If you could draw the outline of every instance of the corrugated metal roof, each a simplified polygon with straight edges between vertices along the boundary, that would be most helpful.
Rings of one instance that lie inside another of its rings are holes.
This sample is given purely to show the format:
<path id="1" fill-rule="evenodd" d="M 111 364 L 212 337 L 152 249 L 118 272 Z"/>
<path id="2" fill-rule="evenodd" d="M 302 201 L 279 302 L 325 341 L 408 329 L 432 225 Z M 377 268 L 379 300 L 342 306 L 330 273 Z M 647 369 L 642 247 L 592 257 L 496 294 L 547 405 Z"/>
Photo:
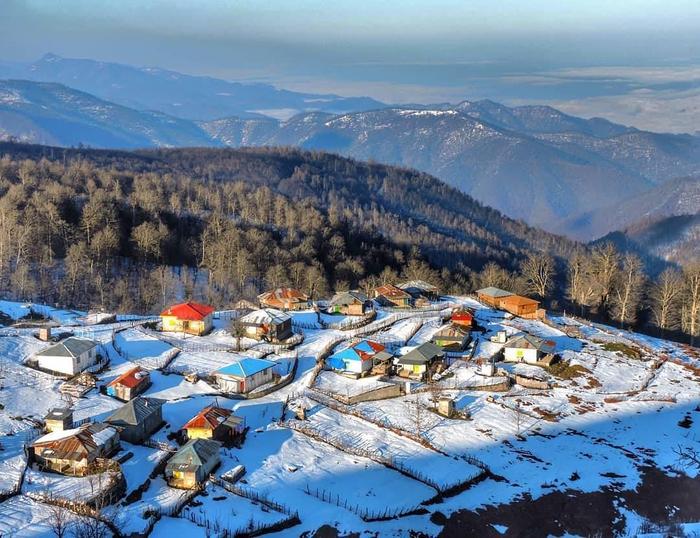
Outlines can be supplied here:
<path id="1" fill-rule="evenodd" d="M 287 302 L 305 302 L 309 299 L 307 295 L 298 290 L 291 288 L 281 287 L 261 294 L 257 297 L 261 303 L 276 304 Z"/>
<path id="2" fill-rule="evenodd" d="M 490 287 L 483 288 L 476 291 L 477 294 L 486 295 L 492 297 L 507 297 L 513 295 L 513 293 L 502 289 L 490 286 Z"/>
<path id="3" fill-rule="evenodd" d="M 329 303 L 332 306 L 344 306 L 357 303 L 356 302 L 364 303 L 369 300 L 367 296 L 363 293 L 354 289 L 349 291 L 339 292 L 335 294 Z"/>
<path id="4" fill-rule="evenodd" d="M 128 426 L 141 424 L 146 418 L 152 414 L 157 412 L 165 402 L 159 399 L 138 396 L 125 404 L 106 419 L 105 422 L 118 426 Z"/>
<path id="5" fill-rule="evenodd" d="M 240 323 L 255 325 L 272 324 L 279 325 L 291 319 L 289 315 L 279 310 L 271 308 L 266 308 L 253 311 L 238 319 Z"/>
<path id="6" fill-rule="evenodd" d="M 219 369 L 216 373 L 219 374 L 242 379 L 268 369 L 274 367 L 275 363 L 267 360 L 247 357 Z"/>
<path id="7" fill-rule="evenodd" d="M 525 349 L 536 349 L 543 353 L 553 353 L 556 347 L 556 343 L 552 340 L 548 340 L 529 334 L 522 334 L 516 336 L 504 345 L 506 348 Z"/>
<path id="8" fill-rule="evenodd" d="M 133 388 L 149 380 L 149 373 L 145 370 L 137 366 L 138 367 L 133 368 L 111 381 L 107 386 L 111 386 L 122 385 L 128 388 Z"/>
<path id="9" fill-rule="evenodd" d="M 88 339 L 75 337 L 70 337 L 37 353 L 36 356 L 45 356 L 52 357 L 56 356 L 61 357 L 77 357 L 97 346 L 97 342 Z"/>
<path id="10" fill-rule="evenodd" d="M 412 289 L 424 292 L 432 293 L 436 293 L 438 289 L 437 287 L 423 280 L 412 280 L 399 284 L 398 287 L 404 290 L 408 290 Z"/>
<path id="11" fill-rule="evenodd" d="M 180 470 L 193 470 L 219 456 L 220 443 L 214 440 L 197 438 L 189 441 L 178 450 L 168 462 L 166 468 L 171 470 L 175 469 Z"/>
<path id="12" fill-rule="evenodd" d="M 187 422 L 183 427 L 183 429 L 196 428 L 208 428 L 213 430 L 223 423 L 232 415 L 232 411 L 224 408 L 212 406 L 208 406 L 202 410 L 194 417 Z"/>
<path id="13" fill-rule="evenodd" d="M 339 363 L 336 361 L 360 361 L 369 360 L 379 353 L 385 350 L 385 347 L 381 344 L 368 340 L 363 340 L 354 345 L 337 352 L 330 357 L 331 365 Z"/>
<path id="14" fill-rule="evenodd" d="M 398 299 L 411 298 L 410 294 L 399 288 L 391 284 L 386 284 L 375 289 L 375 294 L 389 298 L 394 299 Z"/>
<path id="15" fill-rule="evenodd" d="M 161 312 L 160 316 L 174 316 L 181 320 L 192 321 L 201 321 L 214 312 L 214 308 L 210 306 L 194 302 L 188 302 L 174 305 Z"/>
<path id="16" fill-rule="evenodd" d="M 423 344 L 412 350 L 398 359 L 398 364 L 425 364 L 435 359 L 444 357 L 444 351 L 437 346 L 429 342 Z"/>

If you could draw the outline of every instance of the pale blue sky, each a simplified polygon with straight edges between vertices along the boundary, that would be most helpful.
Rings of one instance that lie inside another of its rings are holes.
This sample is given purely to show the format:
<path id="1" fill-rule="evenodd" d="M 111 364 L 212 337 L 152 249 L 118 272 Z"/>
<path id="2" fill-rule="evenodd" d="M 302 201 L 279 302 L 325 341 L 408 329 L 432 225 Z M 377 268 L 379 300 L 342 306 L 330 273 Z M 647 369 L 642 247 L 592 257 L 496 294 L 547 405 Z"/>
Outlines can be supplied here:
<path id="1" fill-rule="evenodd" d="M 389 102 L 436 101 L 488 97 L 512 103 L 542 101 L 581 106 L 587 99 L 594 108 L 603 106 L 601 99 L 642 91 L 657 92 L 700 90 L 700 0 L 402 0 L 369 1 L 331 0 L 0 0 L 0 60 L 32 60 L 49 51 L 68 57 L 85 57 L 141 65 L 158 66 L 195 74 L 207 74 L 235 80 L 264 80 L 287 88 L 372 96 Z M 619 68 L 619 72 L 599 69 L 609 67 Z M 608 105 L 614 113 L 619 103 Z M 636 100 L 630 114 L 639 108 Z"/>

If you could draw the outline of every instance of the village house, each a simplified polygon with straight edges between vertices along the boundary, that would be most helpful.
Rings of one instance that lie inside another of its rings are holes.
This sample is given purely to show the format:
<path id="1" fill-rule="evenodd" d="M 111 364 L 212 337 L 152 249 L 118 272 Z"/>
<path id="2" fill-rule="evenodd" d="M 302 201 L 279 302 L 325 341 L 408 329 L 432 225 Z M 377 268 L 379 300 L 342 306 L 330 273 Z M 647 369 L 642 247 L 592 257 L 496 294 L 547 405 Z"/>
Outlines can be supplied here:
<path id="1" fill-rule="evenodd" d="M 265 308 L 256 310 L 245 315 L 238 319 L 237 323 L 243 328 L 244 336 L 250 338 L 257 340 L 265 340 L 273 342 L 277 342 L 285 340 L 293 336 L 292 320 L 291 316 L 284 312 L 273 308 Z"/>
<path id="2" fill-rule="evenodd" d="M 259 303 L 262 308 L 272 308 L 287 311 L 303 310 L 310 307 L 309 297 L 305 294 L 296 289 L 283 287 L 263 293 L 258 296 Z"/>
<path id="3" fill-rule="evenodd" d="M 371 371 L 374 366 L 392 360 L 392 354 L 386 351 L 385 346 L 376 342 L 369 340 L 363 340 L 351 346 L 337 352 L 332 355 L 326 360 L 326 364 L 332 369 L 361 375 Z"/>
<path id="4" fill-rule="evenodd" d="M 70 337 L 35 354 L 35 358 L 39 368 L 52 372 L 73 376 L 94 365 L 98 362 L 98 343 L 89 339 L 74 337 Z"/>
<path id="5" fill-rule="evenodd" d="M 399 368 L 398 375 L 422 380 L 426 378 L 429 371 L 445 361 L 445 352 L 434 344 L 429 342 L 426 342 L 397 359 L 396 363 Z"/>
<path id="6" fill-rule="evenodd" d="M 539 302 L 533 299 L 517 295 L 512 295 L 502 299 L 500 302 L 500 308 L 516 316 L 517 316 L 529 319 L 536 319 L 539 315 Z M 542 311 L 542 318 L 544 315 L 544 311 Z"/>
<path id="7" fill-rule="evenodd" d="M 105 422 L 115 427 L 119 430 L 120 438 L 125 441 L 136 444 L 142 443 L 146 440 L 156 431 L 160 428 L 163 423 L 162 414 L 162 406 L 165 401 L 158 399 L 138 396 L 129 401 L 107 418 Z"/>
<path id="8" fill-rule="evenodd" d="M 542 364 L 547 365 L 551 363 L 556 345 L 554 341 L 527 334 L 521 334 L 515 336 L 504 345 L 504 360 L 507 362 L 524 362 L 530 364 Z"/>
<path id="9" fill-rule="evenodd" d="M 487 287 L 477 290 L 476 292 L 478 300 L 483 303 L 494 308 L 501 308 L 500 304 L 503 298 L 514 295 L 513 293 L 496 287 Z"/>
<path id="10" fill-rule="evenodd" d="M 470 340 L 470 331 L 461 325 L 451 323 L 433 335 L 432 342 L 437 346 L 446 351 L 461 351 L 465 349 Z"/>
<path id="11" fill-rule="evenodd" d="M 178 450 L 167 463 L 165 469 L 165 477 L 171 487 L 183 489 L 194 489 L 202 485 L 209 475 L 220 463 L 220 443 L 214 440 L 197 438 L 189 441 Z"/>
<path id="12" fill-rule="evenodd" d="M 73 413 L 71 409 L 67 408 L 52 408 L 47 414 L 44 419 L 44 427 L 47 432 L 55 432 L 68 430 L 73 428 Z"/>
<path id="13" fill-rule="evenodd" d="M 380 305 L 398 308 L 410 308 L 413 303 L 413 299 L 409 293 L 391 284 L 385 284 L 374 289 L 374 297 Z"/>
<path id="14" fill-rule="evenodd" d="M 206 334 L 212 329 L 214 308 L 210 306 L 192 302 L 187 302 L 172 306 L 161 312 L 162 330 L 172 332 L 182 332 L 188 334 L 199 336 Z"/>
<path id="15" fill-rule="evenodd" d="M 472 311 L 465 308 L 461 308 L 452 312 L 450 319 L 453 324 L 463 327 L 469 330 L 473 328 L 475 324 L 475 320 L 474 315 Z"/>
<path id="16" fill-rule="evenodd" d="M 187 422 L 183 427 L 188 439 L 213 439 L 225 443 L 229 443 L 242 434 L 245 429 L 245 419 L 242 417 L 235 416 L 231 410 L 211 405 L 203 409 L 194 417 Z"/>
<path id="17" fill-rule="evenodd" d="M 129 370 L 116 378 L 106 385 L 105 391 L 108 395 L 124 401 L 128 401 L 143 393 L 151 384 L 149 371 L 137 366 Z"/>
<path id="18" fill-rule="evenodd" d="M 411 295 L 416 301 L 422 298 L 429 301 L 437 301 L 439 298 L 439 291 L 437 287 L 423 280 L 413 280 L 399 284 L 398 287 Z"/>
<path id="19" fill-rule="evenodd" d="M 350 291 L 340 292 L 336 293 L 330 301 L 327 310 L 328 314 L 340 314 L 354 316 L 362 316 L 370 309 L 371 302 L 365 294 L 359 291 L 352 290 Z"/>
<path id="20" fill-rule="evenodd" d="M 274 371 L 275 363 L 267 360 L 247 357 L 239 360 L 218 370 L 213 374 L 220 389 L 225 393 L 243 394 L 247 393 L 265 384 L 272 382 L 275 376 Z"/>
<path id="21" fill-rule="evenodd" d="M 102 424 L 92 424 L 78 428 L 51 432 L 35 440 L 31 446 L 31 453 L 34 460 L 43 468 L 64 474 L 82 476 L 89 473 L 98 458 L 106 457 L 115 452 L 119 445 L 119 435 L 115 428 Z"/>

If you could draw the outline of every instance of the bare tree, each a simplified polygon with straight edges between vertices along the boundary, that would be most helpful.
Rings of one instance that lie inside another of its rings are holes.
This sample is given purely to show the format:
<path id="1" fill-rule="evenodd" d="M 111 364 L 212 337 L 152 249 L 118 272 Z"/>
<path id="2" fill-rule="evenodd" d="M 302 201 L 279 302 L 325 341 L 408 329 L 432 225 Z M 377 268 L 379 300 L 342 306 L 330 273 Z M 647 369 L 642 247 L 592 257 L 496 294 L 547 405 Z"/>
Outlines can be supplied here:
<path id="1" fill-rule="evenodd" d="M 245 333 L 245 328 L 238 318 L 231 321 L 231 326 L 230 328 L 232 336 L 236 339 L 236 350 L 240 351 L 241 338 L 245 336 L 246 332 Z"/>
<path id="2" fill-rule="evenodd" d="M 55 502 L 50 499 L 47 502 L 49 515 L 48 520 L 48 525 L 57 538 L 63 538 L 67 536 L 73 524 L 71 513 L 68 509 L 59 502 Z"/>
<path id="3" fill-rule="evenodd" d="M 682 274 L 677 270 L 672 268 L 668 268 L 661 273 L 656 281 L 652 286 L 650 293 L 650 307 L 655 324 L 661 329 L 665 330 L 674 328 L 677 322 L 678 312 L 678 301 L 682 292 L 682 287 L 683 281 Z"/>
<path id="4" fill-rule="evenodd" d="M 613 316 L 619 323 L 621 328 L 635 321 L 637 311 L 641 298 L 644 277 L 642 264 L 640 259 L 635 254 L 625 254 L 622 261 L 622 267 L 615 276 L 611 298 L 611 312 Z"/>
<path id="5" fill-rule="evenodd" d="M 684 329 L 690 336 L 690 344 L 694 346 L 695 337 L 700 333 L 700 263 L 695 263 L 685 267 L 683 271 L 684 284 L 682 313 Z"/>
<path id="6" fill-rule="evenodd" d="M 683 447 L 679 445 L 675 450 L 674 448 L 674 452 L 678 457 L 680 462 L 687 466 L 696 468 L 700 471 L 700 451 L 692 447 L 687 446 Z"/>
<path id="7" fill-rule="evenodd" d="M 569 260 L 568 269 L 568 281 L 567 296 L 570 301 L 578 305 L 581 315 L 583 312 L 583 308 L 589 306 L 594 295 L 594 290 L 590 274 L 591 266 L 589 259 L 583 251 L 578 251 L 573 254 Z"/>
<path id="8" fill-rule="evenodd" d="M 591 271 L 597 304 L 597 309 L 604 312 L 608 310 L 610 298 L 619 268 L 620 257 L 615 247 L 610 242 L 594 248 L 591 257 L 592 266 Z"/>
<path id="9" fill-rule="evenodd" d="M 547 297 L 552 288 L 555 271 L 553 258 L 547 254 L 530 252 L 521 266 L 521 270 L 522 276 L 526 279 L 528 291 L 538 296 L 543 299 Z"/>

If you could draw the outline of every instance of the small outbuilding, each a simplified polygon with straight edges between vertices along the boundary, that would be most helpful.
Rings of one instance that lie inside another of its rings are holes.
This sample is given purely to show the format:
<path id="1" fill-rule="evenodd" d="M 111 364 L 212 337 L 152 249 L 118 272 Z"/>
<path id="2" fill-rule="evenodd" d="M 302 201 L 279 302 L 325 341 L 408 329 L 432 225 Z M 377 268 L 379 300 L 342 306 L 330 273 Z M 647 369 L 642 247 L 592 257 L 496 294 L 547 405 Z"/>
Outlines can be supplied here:
<path id="1" fill-rule="evenodd" d="M 243 329 L 244 335 L 249 338 L 274 342 L 279 342 L 287 339 L 293 336 L 292 319 L 290 315 L 280 310 L 272 308 L 263 308 L 251 312 L 243 316 L 236 321 Z"/>
<path id="2" fill-rule="evenodd" d="M 73 376 L 94 365 L 98 362 L 98 354 L 99 344 L 92 340 L 84 338 L 70 337 L 35 354 L 38 367 L 44 370 L 61 374 Z"/>
<path id="3" fill-rule="evenodd" d="M 354 316 L 363 316 L 370 308 L 371 302 L 365 294 L 356 290 L 341 292 L 336 293 L 330 301 L 327 310 L 328 314 L 340 314 Z"/>
<path id="4" fill-rule="evenodd" d="M 397 308 L 410 308 L 413 303 L 413 299 L 410 294 L 398 287 L 391 284 L 385 284 L 374 289 L 374 298 L 380 305 Z"/>
<path id="5" fill-rule="evenodd" d="M 129 401 L 107 418 L 105 422 L 117 428 L 120 434 L 120 438 L 128 442 L 136 444 L 142 443 L 148 439 L 152 434 L 160 428 L 163 423 L 162 414 L 162 406 L 165 402 L 159 399 L 138 396 Z"/>
<path id="6" fill-rule="evenodd" d="M 384 362 L 390 361 L 392 357 L 391 353 L 387 352 L 385 346 L 377 342 L 369 340 L 363 340 L 351 346 L 336 352 L 327 359 L 326 363 L 331 369 L 335 370 L 348 372 L 356 374 L 363 374 L 370 371 L 375 366 Z"/>
<path id="7" fill-rule="evenodd" d="M 169 307 L 160 314 L 163 331 L 178 332 L 200 336 L 206 334 L 212 329 L 214 308 L 210 306 L 194 302 L 186 302 Z"/>
<path id="8" fill-rule="evenodd" d="M 141 394 L 147 390 L 151 383 L 150 379 L 150 375 L 148 371 L 138 366 L 131 369 L 114 379 L 107 385 L 105 390 L 108 395 L 124 401 L 128 401 Z"/>
<path id="9" fill-rule="evenodd" d="M 400 368 L 399 375 L 412 378 L 420 379 L 424 379 L 431 370 L 440 364 L 444 363 L 445 356 L 445 352 L 433 343 L 426 342 L 396 360 L 396 364 Z"/>
<path id="10" fill-rule="evenodd" d="M 197 438 L 189 441 L 178 450 L 166 464 L 165 476 L 170 486 L 183 489 L 194 489 L 202 485 L 209 475 L 220 463 L 220 443 L 210 439 Z"/>
<path id="11" fill-rule="evenodd" d="M 282 287 L 263 293 L 258 296 L 259 303 L 262 308 L 270 308 L 288 311 L 304 310 L 310 307 L 309 296 L 296 289 L 285 287 Z"/>
<path id="12" fill-rule="evenodd" d="M 530 364 L 538 364 L 547 360 L 548 357 L 552 357 L 555 351 L 556 345 L 554 341 L 527 334 L 517 335 L 506 343 L 504 347 L 504 360 L 507 362 L 524 362 Z"/>
<path id="13" fill-rule="evenodd" d="M 213 374 L 220 389 L 224 392 L 238 394 L 244 394 L 273 381 L 275 376 L 274 371 L 275 363 L 264 359 L 252 358 L 247 357 L 241 359 L 218 370 Z"/>
<path id="14" fill-rule="evenodd" d="M 242 417 L 235 416 L 231 410 L 211 405 L 203 409 L 183 426 L 183 430 L 186 432 L 188 439 L 213 439 L 225 443 L 233 441 L 237 437 L 242 435 L 245 429 L 245 419 Z"/>
<path id="15" fill-rule="evenodd" d="M 45 430 L 50 433 L 53 432 L 57 432 L 69 430 L 73 428 L 73 413 L 71 409 L 67 408 L 52 408 L 44 418 Z"/>

